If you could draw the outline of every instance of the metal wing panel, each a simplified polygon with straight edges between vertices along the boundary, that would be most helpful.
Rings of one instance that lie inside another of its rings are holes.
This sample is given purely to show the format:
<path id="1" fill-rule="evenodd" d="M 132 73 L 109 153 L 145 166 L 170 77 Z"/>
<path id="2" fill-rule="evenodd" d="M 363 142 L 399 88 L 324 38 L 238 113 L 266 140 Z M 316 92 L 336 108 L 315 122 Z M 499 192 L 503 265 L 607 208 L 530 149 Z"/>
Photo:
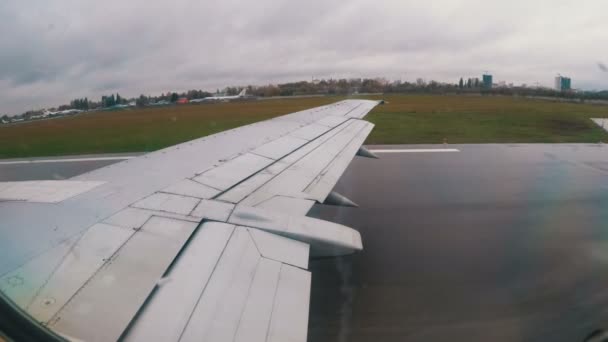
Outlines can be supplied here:
<path id="1" fill-rule="evenodd" d="M 321 135 L 325 133 L 331 128 L 326 125 L 322 125 L 317 123 L 313 123 L 300 128 L 289 135 L 299 138 L 309 140 L 313 140 Z"/>
<path id="2" fill-rule="evenodd" d="M 254 229 L 209 222 L 202 225 L 154 291 L 125 334 L 124 339 L 130 341 L 160 340 L 165 341 L 234 341 L 265 341 L 276 309 L 283 316 L 288 295 L 294 295 L 308 301 L 309 291 L 300 285 L 296 286 L 281 279 L 281 274 L 286 272 L 282 265 L 296 264 L 306 267 L 308 260 L 308 245 Z M 297 326 L 306 326 L 308 315 L 307 311 L 300 313 L 290 313 L 289 324 Z M 289 332 L 301 339 L 307 337 L 299 330 Z M 290 308 L 297 311 L 305 309 L 301 305 Z M 277 297 L 278 289 L 282 293 Z"/>
<path id="3" fill-rule="evenodd" d="M 364 117 L 369 111 L 373 109 L 373 107 L 378 103 L 376 103 L 368 101 L 366 102 L 361 102 L 354 108 L 350 111 L 345 114 L 347 117 L 360 119 Z"/>
<path id="4" fill-rule="evenodd" d="M 299 341 L 304 342 L 307 340 L 308 317 L 310 298 L 311 274 L 307 271 L 283 264 L 281 270 L 279 277 L 279 282 L 275 298 L 272 316 L 268 333 L 267 341 L 272 342 L 282 342 L 286 341 L 295 342 Z"/>
<path id="5" fill-rule="evenodd" d="M 288 135 L 275 140 L 274 140 L 255 149 L 250 152 L 255 154 L 276 160 L 281 158 L 308 142 L 307 140 Z"/>
<path id="6" fill-rule="evenodd" d="M 72 245 L 60 264 L 40 289 L 27 310 L 33 317 L 42 322 L 48 322 L 68 301 L 81 287 L 85 282 L 89 280 L 102 265 L 113 256 L 116 251 L 136 232 L 134 230 L 103 224 L 97 224 L 90 228 Z"/>
<path id="7" fill-rule="evenodd" d="M 105 182 L 89 181 L 55 180 L 45 180 L 43 181 L 32 181 L 10 182 L 0 183 L 0 200 L 5 201 L 24 201 L 46 203 L 55 203 L 60 202 L 90 190 L 103 184 Z"/>
<path id="8" fill-rule="evenodd" d="M 223 201 L 230 202 L 235 204 L 240 202 L 252 193 L 268 182 L 276 175 L 268 171 L 268 168 L 256 174 L 224 193 L 220 195 L 217 199 Z M 282 163 L 272 164 L 281 167 L 285 168 L 289 165 Z"/>
<path id="9" fill-rule="evenodd" d="M 9 272 L 4 273 L 0 279 L 0 290 L 13 300 L 16 304 L 22 308 L 26 308 L 32 301 L 41 287 L 43 286 L 54 270 L 61 262 L 72 246 L 74 242 L 78 240 L 81 235 L 77 235 L 63 242 L 51 249 L 44 252 L 28 261 L 28 262 Z"/>
<path id="10" fill-rule="evenodd" d="M 326 198 L 348 166 L 364 141 L 373 128 L 373 125 L 368 123 L 334 159 L 329 164 L 304 190 L 304 192 L 310 194 L 311 197 L 321 202 Z"/>
<path id="11" fill-rule="evenodd" d="M 106 263 L 68 302 L 48 323 L 48 327 L 65 335 L 88 341 L 113 341 L 118 339 L 172 261 L 196 227 L 195 223 L 164 218 L 153 217 L 121 248 L 111 262 Z M 95 321 L 95 329 L 91 329 L 90 323 Z"/>
<path id="12" fill-rule="evenodd" d="M 331 187 L 317 187 L 324 190 L 313 193 L 304 192 L 310 184 L 324 175 L 331 171 L 330 175 L 341 175 L 348 164 L 337 163 L 333 166 L 340 166 L 332 170 L 331 163 L 341 154 L 346 162 L 350 161 L 357 151 L 351 151 L 354 147 L 358 149 L 362 141 L 371 130 L 371 124 L 357 120 L 352 120 L 335 129 L 337 133 L 332 136 L 327 136 L 325 140 L 315 146 L 311 144 L 312 149 L 278 175 L 247 197 L 240 204 L 254 206 L 277 195 L 296 198 L 313 199 L 321 202 L 326 198 L 318 194 L 328 193 L 335 184 L 328 181 Z M 294 155 L 301 151 L 297 150 Z"/>
<path id="13" fill-rule="evenodd" d="M 317 121 L 316 120 L 316 124 L 322 125 L 331 128 L 335 127 L 347 121 L 348 119 L 347 117 L 341 116 L 336 116 L 330 115 L 332 116 L 327 116 Z"/>
<path id="14" fill-rule="evenodd" d="M 242 206 L 237 206 L 229 218 L 228 222 L 233 224 L 260 229 L 275 234 L 309 244 L 311 247 L 310 254 L 316 256 L 332 256 L 348 254 L 362 249 L 361 235 L 355 230 L 339 224 L 310 217 L 304 216 L 292 216 L 277 212 L 252 207 Z"/>
<path id="15" fill-rule="evenodd" d="M 162 192 L 167 193 L 198 198 L 203 199 L 208 199 L 213 197 L 220 193 L 220 190 L 198 183 L 189 179 L 185 179 L 162 190 Z"/>
<path id="16" fill-rule="evenodd" d="M 234 231 L 235 226 L 216 222 L 207 222 L 200 227 L 177 261 L 157 288 L 148 302 L 143 308 L 125 336 L 125 341 L 178 341 L 199 299 L 216 267 L 218 261 L 225 249 Z"/>
<path id="17" fill-rule="evenodd" d="M 311 200 L 296 198 L 281 196 L 275 196 L 254 206 L 256 207 L 272 211 L 275 211 L 291 215 L 306 215 L 310 210 L 316 202 Z"/>
<path id="18" fill-rule="evenodd" d="M 256 270 L 255 276 L 251 286 L 250 293 L 239 323 L 234 340 L 236 342 L 265 342 L 268 332 L 268 328 L 273 310 L 274 299 L 279 279 L 282 263 L 273 260 L 262 258 Z M 305 293 L 298 293 L 299 296 Z"/>
<path id="19" fill-rule="evenodd" d="M 249 288 L 253 280 L 260 256 L 255 245 L 246 229 L 242 228 L 237 228 L 227 246 L 224 254 L 218 263 L 213 275 L 198 302 L 181 337 L 180 341 L 232 341 L 238 327 L 238 321 L 245 304 Z"/>
<path id="20" fill-rule="evenodd" d="M 194 210 L 191 214 L 192 216 L 211 220 L 222 221 L 226 221 L 234 208 L 234 204 L 213 200 L 202 200 L 199 204 Z"/>
<path id="21" fill-rule="evenodd" d="M 318 253 L 323 247 L 353 251 L 361 248 L 360 236 L 349 228 L 323 221 L 302 217 L 314 203 L 311 199 L 341 174 L 355 145 L 364 138 L 366 124 L 350 117 L 364 114 L 362 107 L 372 108 L 375 102 L 349 100 L 284 116 L 189 142 L 106 167 L 75 178 L 79 182 L 100 182 L 97 186 L 64 198 L 57 204 L 0 202 L 0 241 L 6 241 L 0 251 L 0 271 L 11 286 L 19 282 L 19 274 L 27 273 L 26 284 L 19 284 L 13 293 L 25 306 L 42 287 L 37 303 L 56 293 L 59 311 L 42 310 L 44 318 L 51 316 L 50 327 L 70 336 L 93 341 L 138 336 L 137 322 L 147 316 L 147 308 L 164 307 L 171 301 L 156 294 L 169 293 L 176 297 L 184 286 L 163 275 L 172 273 L 189 284 L 193 278 L 180 263 L 206 262 L 205 267 L 197 268 L 198 282 L 189 287 L 190 299 L 201 289 L 200 298 L 191 310 L 183 303 L 169 335 L 174 337 L 183 325 L 182 339 L 230 340 L 264 335 L 278 340 L 288 338 L 305 339 L 308 307 L 285 297 L 295 295 L 308 301 L 310 286 L 310 274 L 293 266 L 306 268 L 310 241 Z M 202 220 L 246 223 L 249 228 L 237 228 L 228 241 L 211 234 L 206 249 L 191 234 Z M 82 234 L 100 232 L 99 228 L 86 230 L 102 223 L 125 234 L 106 240 L 98 237 L 81 245 L 92 247 L 82 260 L 69 259 L 68 250 Z M 267 220 L 262 229 L 294 238 L 279 237 L 256 229 L 260 216 Z M 264 213 L 243 211 L 248 201 Z M 135 317 L 135 327 L 123 335 Z M 158 326 L 142 323 L 145 331 Z M 299 278 L 299 283 L 296 287 L 288 280 Z M 183 319 L 189 309 L 192 314 L 185 323 Z M 213 267 L 207 282 L 204 275 L 209 269 Z M 12 186 L 0 184 L 0 192 Z M 286 304 L 299 312 L 287 312 Z M 59 288 L 63 278 L 69 286 Z M 34 259 L 32 255 L 40 255 L 48 259 Z M 100 322 L 92 327 L 85 322 Z M 256 327 L 266 321 L 265 328 Z M 278 272 L 275 262 L 282 265 Z"/>
<path id="22" fill-rule="evenodd" d="M 105 220 L 102 222 L 104 223 L 121 227 L 128 228 L 135 230 L 139 229 L 154 216 L 161 217 L 170 218 L 198 223 L 201 221 L 199 217 L 177 214 L 164 211 L 159 211 L 128 207 Z"/>
<path id="23" fill-rule="evenodd" d="M 328 142 L 347 127 L 349 123 L 343 123 L 314 140 L 303 146 L 299 149 L 288 155 L 273 165 L 280 166 L 280 171 L 277 166 L 274 173 L 277 176 L 272 178 L 272 182 L 268 182 L 250 194 L 239 203 L 242 205 L 255 206 L 277 195 L 276 188 L 280 188 L 286 191 L 281 193 L 288 197 L 293 196 L 298 197 L 299 191 L 290 191 L 293 186 L 290 182 L 290 178 L 283 175 L 283 171 L 292 166 Z"/>
<path id="24" fill-rule="evenodd" d="M 155 193 L 133 204 L 132 207 L 143 209 L 167 212 L 182 215 L 189 215 L 198 204 L 201 201 L 197 198 L 164 193 Z"/>
<path id="25" fill-rule="evenodd" d="M 52 206 L 40 203 L 4 202 L 0 204 L 0 241 L 4 242 L 0 251 L 0 275 L 24 264 L 35 255 L 48 250 L 87 228 L 114 214 L 140 199 L 189 177 L 193 177 L 197 171 L 210 168 L 228 156 L 245 152 L 288 133 L 323 116 L 325 112 L 313 113 L 305 111 L 216 134 L 151 153 L 102 168 L 70 179 L 76 181 L 101 181 L 105 183 L 85 193 Z"/>
<path id="26" fill-rule="evenodd" d="M 352 139 L 354 135 L 358 134 L 361 130 L 365 123 L 358 121 L 353 121 L 340 132 L 326 143 L 297 162 L 278 177 L 290 178 L 292 183 L 290 191 L 303 191 L 310 181 L 320 173 L 345 147 Z"/>
<path id="27" fill-rule="evenodd" d="M 231 160 L 217 167 L 213 168 L 194 178 L 193 180 L 202 184 L 221 190 L 226 190 L 245 179 L 271 164 L 273 161 L 272 159 L 251 153 L 246 153 Z"/>
<path id="28" fill-rule="evenodd" d="M 262 230 L 250 228 L 248 229 L 260 255 L 266 258 L 274 260 L 301 268 L 305 269 L 308 268 L 309 250 L 309 245 L 301 242 L 289 239 L 276 235 L 268 233 Z"/>

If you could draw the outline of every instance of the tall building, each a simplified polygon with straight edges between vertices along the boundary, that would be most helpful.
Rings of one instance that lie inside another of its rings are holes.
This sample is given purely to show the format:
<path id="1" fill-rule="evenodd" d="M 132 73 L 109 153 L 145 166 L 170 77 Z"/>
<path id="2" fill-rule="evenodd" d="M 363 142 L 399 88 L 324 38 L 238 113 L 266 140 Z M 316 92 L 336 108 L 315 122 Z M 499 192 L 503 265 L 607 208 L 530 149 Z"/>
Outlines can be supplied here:
<path id="1" fill-rule="evenodd" d="M 558 91 L 567 91 L 571 90 L 571 79 L 568 77 L 566 77 L 559 75 L 555 77 L 555 89 Z"/>
<path id="2" fill-rule="evenodd" d="M 483 88 L 487 89 L 491 89 L 492 88 L 493 80 L 493 76 L 489 74 L 485 74 L 482 76 Z"/>

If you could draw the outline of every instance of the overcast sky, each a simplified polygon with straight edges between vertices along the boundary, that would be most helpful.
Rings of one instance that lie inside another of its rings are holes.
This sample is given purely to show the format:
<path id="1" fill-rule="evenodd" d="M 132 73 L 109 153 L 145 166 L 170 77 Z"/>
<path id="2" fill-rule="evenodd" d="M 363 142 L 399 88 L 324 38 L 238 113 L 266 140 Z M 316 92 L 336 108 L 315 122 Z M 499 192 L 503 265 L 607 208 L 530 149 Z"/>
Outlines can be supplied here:
<path id="1" fill-rule="evenodd" d="M 229 85 L 263 84 L 323 77 L 385 77 L 389 79 L 414 80 L 419 77 L 457 83 L 460 76 L 473 77 L 489 70 L 497 81 L 550 85 L 557 73 L 571 76 L 574 88 L 608 89 L 608 74 L 604 63 L 608 63 L 608 2 L 604 0 L 571 1 L 557 0 L 515 0 L 505 1 L 475 0 L 389 1 L 277 0 L 235 1 L 176 0 L 166 1 L 144 0 L 1 0 L 0 8 L 0 113 L 16 114 L 26 110 L 59 105 L 77 97 L 99 98 L 101 94 L 118 93 L 126 97 L 197 88 L 211 90 Z"/>

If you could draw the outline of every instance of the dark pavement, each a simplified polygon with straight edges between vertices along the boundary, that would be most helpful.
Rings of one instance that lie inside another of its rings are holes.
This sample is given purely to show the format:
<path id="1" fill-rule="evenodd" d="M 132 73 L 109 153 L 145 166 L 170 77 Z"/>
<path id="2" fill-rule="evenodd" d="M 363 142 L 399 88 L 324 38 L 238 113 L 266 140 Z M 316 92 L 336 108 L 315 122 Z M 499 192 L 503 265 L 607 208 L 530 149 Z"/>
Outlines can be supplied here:
<path id="1" fill-rule="evenodd" d="M 85 155 L 61 157 L 49 157 L 18 159 L 0 159 L 0 182 L 9 181 L 51 180 L 57 180 L 69 178 L 105 166 L 121 161 L 121 158 L 126 158 L 135 156 L 142 153 L 130 154 L 115 154 Z"/>
<path id="2" fill-rule="evenodd" d="M 382 154 L 381 160 L 355 159 L 335 189 L 358 203 L 360 208 L 315 207 L 316 216 L 357 228 L 362 234 L 365 251 L 349 257 L 311 261 L 313 284 L 308 341 L 580 341 L 595 328 L 608 326 L 608 146 L 592 145 L 449 145 L 461 149 L 460 153 L 404 154 Z"/>

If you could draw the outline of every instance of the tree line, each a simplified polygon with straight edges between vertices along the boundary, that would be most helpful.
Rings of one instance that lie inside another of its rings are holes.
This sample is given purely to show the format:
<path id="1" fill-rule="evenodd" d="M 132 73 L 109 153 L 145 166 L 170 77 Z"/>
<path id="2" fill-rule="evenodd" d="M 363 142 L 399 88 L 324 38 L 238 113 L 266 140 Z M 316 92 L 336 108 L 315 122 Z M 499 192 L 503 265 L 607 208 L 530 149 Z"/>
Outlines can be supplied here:
<path id="1" fill-rule="evenodd" d="M 547 88 L 531 87 L 505 87 L 485 88 L 479 78 L 460 78 L 456 83 L 429 81 L 419 78 L 412 82 L 404 81 L 389 81 L 383 78 L 326 79 L 263 85 L 251 85 L 244 87 L 229 86 L 220 91 L 216 89 L 215 94 L 235 95 L 239 93 L 241 89 L 246 88 L 248 95 L 260 97 L 312 95 L 346 95 L 368 93 L 418 93 L 445 94 L 478 93 L 484 95 L 504 95 L 537 96 L 589 100 L 608 100 L 608 91 L 592 92 L 561 92 Z M 86 97 L 74 99 L 68 104 L 49 109 L 50 111 L 71 109 L 88 110 L 111 109 L 116 106 L 129 104 L 142 107 L 152 104 L 177 102 L 179 98 L 198 99 L 213 96 L 213 93 L 206 91 L 193 89 L 183 92 L 170 91 L 153 96 L 141 94 L 140 96 L 133 98 L 122 97 L 119 93 L 102 96 L 97 102 Z M 32 116 L 39 115 L 43 111 L 29 111 L 17 116 L 27 119 Z M 5 115 L 1 119 L 8 121 L 9 116 Z"/>

